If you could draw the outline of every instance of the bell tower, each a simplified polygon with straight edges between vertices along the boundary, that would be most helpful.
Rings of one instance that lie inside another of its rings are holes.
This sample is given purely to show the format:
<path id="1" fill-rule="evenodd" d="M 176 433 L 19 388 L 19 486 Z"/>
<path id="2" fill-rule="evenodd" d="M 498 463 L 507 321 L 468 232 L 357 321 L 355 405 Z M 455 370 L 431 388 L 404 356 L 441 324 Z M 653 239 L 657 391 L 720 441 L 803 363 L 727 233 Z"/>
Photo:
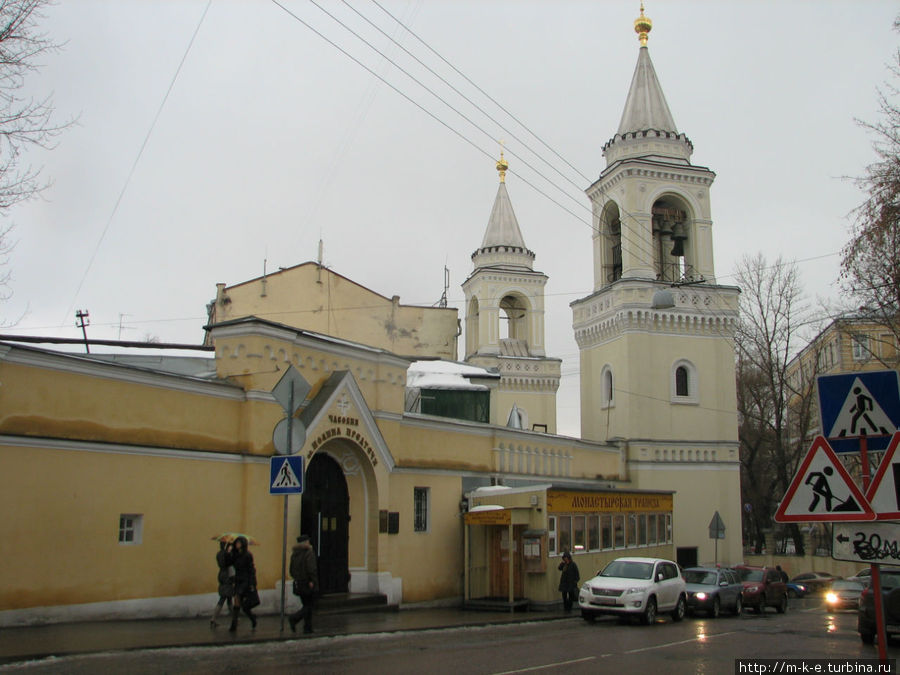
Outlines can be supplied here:
<path id="1" fill-rule="evenodd" d="M 560 376 L 560 359 L 548 358 L 545 353 L 544 326 L 544 287 L 549 277 L 533 268 L 535 254 L 526 247 L 506 186 L 507 163 L 502 152 L 496 167 L 499 173 L 499 186 L 481 245 L 472 255 L 474 270 L 462 285 L 466 303 L 465 354 L 466 361 L 479 366 L 497 368 L 501 375 L 495 407 L 491 412 L 491 421 L 496 424 L 512 424 L 525 428 L 556 433 L 556 397 Z"/>
<path id="2" fill-rule="evenodd" d="M 646 46 L 652 23 L 644 14 L 643 5 L 634 26 L 640 42 L 637 62 L 618 130 L 602 148 L 607 165 L 586 192 L 592 206 L 593 242 L 593 293 L 572 303 L 574 331 L 580 354 L 582 436 L 587 439 L 620 443 L 626 449 L 629 477 L 640 489 L 677 489 L 678 520 L 675 540 L 699 549 L 700 561 L 711 561 L 714 554 L 705 527 L 717 509 L 732 533 L 732 560 L 740 560 L 741 530 L 735 371 L 734 331 L 738 317 L 738 288 L 716 284 L 713 256 L 710 192 L 715 176 L 709 168 L 692 164 L 693 143 L 676 126 Z M 698 499 L 699 479 L 716 494 Z"/>

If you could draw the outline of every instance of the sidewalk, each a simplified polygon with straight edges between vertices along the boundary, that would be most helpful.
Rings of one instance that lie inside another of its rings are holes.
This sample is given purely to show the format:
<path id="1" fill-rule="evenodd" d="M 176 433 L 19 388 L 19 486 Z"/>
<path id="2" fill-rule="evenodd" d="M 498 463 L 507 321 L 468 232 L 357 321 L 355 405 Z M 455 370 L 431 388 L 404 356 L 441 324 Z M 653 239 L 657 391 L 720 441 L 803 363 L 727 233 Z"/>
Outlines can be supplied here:
<path id="1" fill-rule="evenodd" d="M 539 612 L 492 612 L 465 610 L 457 608 L 371 611 L 350 613 L 324 613 L 314 619 L 314 635 L 302 635 L 302 624 L 296 634 L 291 632 L 286 617 L 282 633 L 280 615 L 261 615 L 256 630 L 252 630 L 248 619 L 242 615 L 236 634 L 228 632 L 229 620 L 225 620 L 212 629 L 207 618 L 89 622 L 6 628 L 0 630 L 0 665 L 56 656 L 153 648 L 213 646 L 358 634 L 389 632 L 550 620 L 577 617 L 577 611 L 567 615 L 561 611 Z"/>

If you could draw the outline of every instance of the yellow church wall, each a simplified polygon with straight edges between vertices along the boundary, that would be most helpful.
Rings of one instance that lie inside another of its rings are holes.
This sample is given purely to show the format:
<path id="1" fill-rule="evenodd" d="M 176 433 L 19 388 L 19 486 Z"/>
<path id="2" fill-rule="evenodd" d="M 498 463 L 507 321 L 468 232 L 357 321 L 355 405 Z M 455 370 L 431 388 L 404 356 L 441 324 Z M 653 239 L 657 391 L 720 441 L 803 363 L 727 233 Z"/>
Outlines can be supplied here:
<path id="1" fill-rule="evenodd" d="M 556 390 L 540 391 L 534 391 L 511 389 L 498 388 L 495 409 L 492 413 L 492 423 L 502 426 L 506 425 L 511 410 L 514 404 L 518 409 L 527 411 L 527 429 L 534 429 L 534 424 L 547 426 L 539 428 L 547 434 L 556 434 Z"/>
<path id="2" fill-rule="evenodd" d="M 268 462 L 246 461 L 238 456 L 208 455 L 201 460 L 190 456 L 158 456 L 100 446 L 100 451 L 0 445 L 0 465 L 4 476 L 15 477 L 15 489 L 0 491 L 0 511 L 4 514 L 3 541 L 9 552 L 3 574 L 13 582 L 0 587 L 0 609 L 7 609 L 214 592 L 217 586 L 214 554 L 218 549 L 211 537 L 223 531 L 239 530 L 258 538 L 262 545 L 253 547 L 261 589 L 272 588 L 280 577 L 281 500 L 268 495 Z M 119 516 L 123 514 L 140 514 L 143 520 L 140 544 L 118 543 Z"/>
<path id="3" fill-rule="evenodd" d="M 219 285 L 211 319 L 212 323 L 253 316 L 277 323 L 361 343 L 402 355 L 420 357 L 457 358 L 458 311 L 454 308 L 421 307 L 400 304 L 398 296 L 387 298 L 314 263 L 306 263 L 233 286 Z"/>
<path id="4" fill-rule="evenodd" d="M 163 447 L 231 452 L 240 451 L 246 441 L 242 412 L 243 392 L 233 387 L 206 385 L 196 388 L 196 392 L 185 391 L 183 379 L 176 387 L 174 379 L 159 377 L 151 380 L 157 385 L 123 378 L 121 368 L 100 366 L 94 372 L 108 372 L 109 377 L 88 375 L 52 367 L 34 367 L 0 361 L 0 434 L 10 434 L 120 443 L 145 444 Z"/>
<path id="5" fill-rule="evenodd" d="M 635 487 L 646 490 L 662 489 L 674 491 L 674 515 L 673 530 L 675 547 L 698 547 L 698 562 L 702 564 L 715 562 L 717 550 L 718 562 L 724 565 L 738 564 L 743 561 L 742 536 L 742 524 L 740 508 L 740 479 L 739 466 L 735 451 L 734 462 L 714 466 L 685 464 L 657 467 L 653 470 L 644 470 L 632 464 L 631 473 Z M 708 525 L 718 510 L 726 528 L 726 537 L 717 541 L 708 538 Z M 704 499 L 696 499 L 697 489 L 702 484 Z"/>
<path id="6" fill-rule="evenodd" d="M 410 603 L 459 597 L 462 593 L 463 532 L 460 502 L 462 495 L 460 477 L 435 473 L 417 473 L 404 471 L 391 476 L 390 511 L 399 512 L 399 534 L 379 534 L 380 544 L 385 550 L 384 567 L 402 580 L 403 603 Z M 414 532 L 414 490 L 417 486 L 429 489 L 429 515 L 426 532 Z"/>
<path id="7" fill-rule="evenodd" d="M 692 441 L 737 441 L 735 378 L 733 368 L 724 373 L 718 364 L 734 364 L 733 350 L 728 340 L 712 336 L 700 339 L 694 336 L 662 336 L 650 334 L 630 334 L 627 339 L 613 340 L 599 348 L 582 351 L 581 362 L 582 372 L 592 372 L 592 377 L 582 379 L 582 432 L 586 438 L 651 438 L 684 439 Z M 687 402 L 679 402 L 673 398 L 672 384 L 675 365 L 680 359 L 689 361 L 698 377 L 691 386 L 699 385 L 696 396 Z M 609 364 L 618 364 L 613 371 L 614 385 L 613 404 L 608 409 L 603 406 L 601 387 L 603 367 Z M 624 382 L 636 383 L 625 389 Z M 588 379 L 593 384 L 583 384 Z"/>
<path id="8" fill-rule="evenodd" d="M 406 415 L 399 424 L 379 419 L 379 426 L 391 450 L 398 467 L 458 471 L 496 472 L 529 476 L 562 477 L 594 480 L 599 476 L 611 480 L 624 479 L 620 452 L 616 447 L 534 432 L 522 431 L 443 419 L 432 422 L 425 417 Z"/>
<path id="9" fill-rule="evenodd" d="M 293 331 L 275 331 L 271 334 L 251 334 L 245 330 L 216 336 L 216 356 L 217 370 L 221 376 L 230 378 L 248 390 L 268 393 L 274 388 L 288 367 L 294 366 L 312 388 L 311 396 L 335 371 L 347 371 L 352 374 L 370 409 L 400 413 L 404 410 L 406 371 L 410 362 L 406 359 L 375 350 L 357 350 L 358 356 L 350 356 L 347 349 L 328 349 L 318 340 L 297 338 Z"/>

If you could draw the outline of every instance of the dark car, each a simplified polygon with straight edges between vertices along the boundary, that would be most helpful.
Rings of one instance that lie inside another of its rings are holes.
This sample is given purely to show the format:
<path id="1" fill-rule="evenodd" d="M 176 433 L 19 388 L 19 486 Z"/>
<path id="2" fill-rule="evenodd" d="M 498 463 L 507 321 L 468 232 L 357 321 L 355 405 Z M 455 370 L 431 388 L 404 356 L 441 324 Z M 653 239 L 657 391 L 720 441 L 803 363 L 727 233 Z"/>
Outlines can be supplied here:
<path id="1" fill-rule="evenodd" d="M 790 580 L 793 583 L 797 583 L 806 586 L 808 593 L 812 594 L 826 592 L 835 580 L 841 579 L 841 577 L 821 572 L 808 572 L 796 576 Z"/>
<path id="2" fill-rule="evenodd" d="M 721 610 L 726 610 L 738 615 L 742 612 L 743 604 L 743 584 L 735 571 L 730 569 L 710 567 L 694 567 L 683 570 L 682 575 L 686 581 L 687 605 L 689 613 L 700 611 L 707 613 L 710 618 L 715 618 L 719 616 Z"/>
<path id="3" fill-rule="evenodd" d="M 774 568 L 768 567 L 739 566 L 735 568 L 743 584 L 743 603 L 745 607 L 750 608 L 761 614 L 767 606 L 774 607 L 779 613 L 783 613 L 787 610 L 788 600 L 787 588 L 780 571 Z"/>
<path id="4" fill-rule="evenodd" d="M 880 578 L 885 624 L 885 633 L 889 636 L 893 634 L 900 634 L 900 570 L 883 570 L 879 573 Z M 874 593 L 871 585 L 867 585 L 860 596 L 859 600 L 858 623 L 858 632 L 863 643 L 872 644 L 877 633 L 877 627 L 875 610 Z"/>

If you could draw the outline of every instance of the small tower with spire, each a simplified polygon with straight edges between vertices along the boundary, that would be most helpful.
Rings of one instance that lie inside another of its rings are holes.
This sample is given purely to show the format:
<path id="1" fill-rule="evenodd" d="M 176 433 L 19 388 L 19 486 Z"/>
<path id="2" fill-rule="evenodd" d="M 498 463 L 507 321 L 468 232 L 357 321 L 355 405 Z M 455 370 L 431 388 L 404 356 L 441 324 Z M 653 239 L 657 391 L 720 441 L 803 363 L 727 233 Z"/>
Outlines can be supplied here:
<path id="1" fill-rule="evenodd" d="M 501 375 L 496 404 L 491 412 L 491 422 L 504 424 L 515 405 L 526 429 L 539 428 L 554 434 L 556 429 L 556 392 L 559 385 L 560 359 L 546 358 L 544 332 L 544 290 L 548 277 L 533 268 L 535 254 L 526 246 L 507 191 L 506 176 L 509 166 L 502 151 L 496 165 L 499 176 L 499 186 L 481 245 L 472 255 L 474 270 L 462 285 L 466 300 L 465 361 L 481 366 L 497 368 Z"/>

